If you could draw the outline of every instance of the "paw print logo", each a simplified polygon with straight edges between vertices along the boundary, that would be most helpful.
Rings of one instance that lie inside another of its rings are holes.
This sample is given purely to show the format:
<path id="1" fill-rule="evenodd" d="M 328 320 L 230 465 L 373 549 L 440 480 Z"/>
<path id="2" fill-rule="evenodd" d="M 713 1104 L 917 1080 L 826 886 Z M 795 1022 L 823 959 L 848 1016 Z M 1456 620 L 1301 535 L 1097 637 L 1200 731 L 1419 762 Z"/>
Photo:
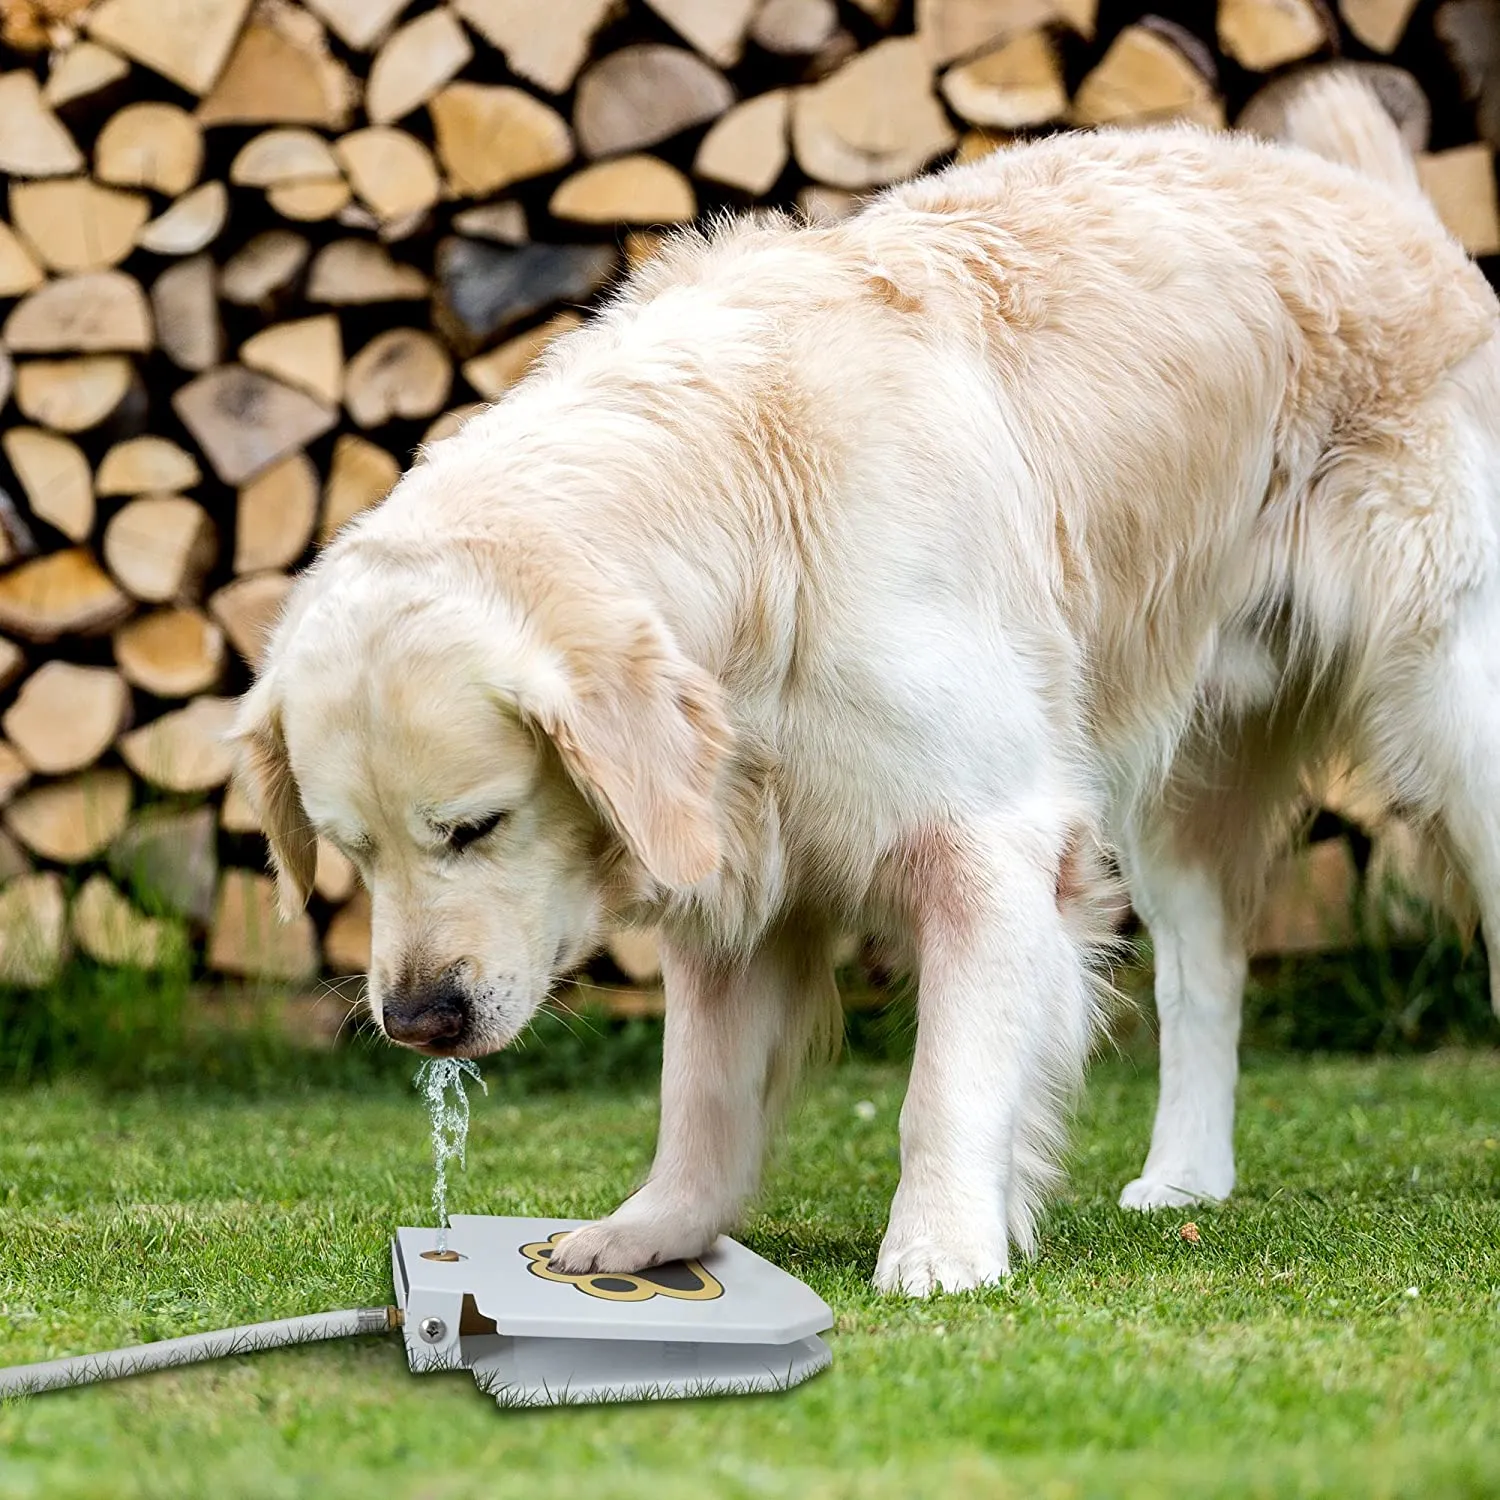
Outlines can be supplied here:
<path id="1" fill-rule="evenodd" d="M 571 1285 L 587 1296 L 615 1302 L 638 1302 L 661 1296 L 682 1300 L 715 1300 L 723 1295 L 723 1286 L 696 1260 L 676 1261 L 630 1275 L 609 1273 L 567 1273 L 553 1270 L 549 1264 L 552 1254 L 568 1231 L 555 1231 L 546 1241 L 523 1245 L 520 1250 L 532 1274 L 544 1280 Z"/>

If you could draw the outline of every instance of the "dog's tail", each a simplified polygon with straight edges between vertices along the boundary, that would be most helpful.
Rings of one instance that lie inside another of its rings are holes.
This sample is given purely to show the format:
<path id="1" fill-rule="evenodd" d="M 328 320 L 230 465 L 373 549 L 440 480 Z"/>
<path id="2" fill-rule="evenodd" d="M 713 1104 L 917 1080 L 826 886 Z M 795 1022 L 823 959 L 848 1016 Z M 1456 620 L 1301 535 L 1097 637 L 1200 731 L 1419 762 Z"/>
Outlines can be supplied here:
<path id="1" fill-rule="evenodd" d="M 1237 122 L 1238 128 L 1305 149 L 1400 190 L 1422 192 L 1413 151 L 1424 145 L 1427 127 L 1426 101 L 1409 101 L 1402 86 L 1383 69 L 1369 73 L 1348 64 L 1331 64 L 1305 70 L 1274 83 L 1250 101 Z"/>

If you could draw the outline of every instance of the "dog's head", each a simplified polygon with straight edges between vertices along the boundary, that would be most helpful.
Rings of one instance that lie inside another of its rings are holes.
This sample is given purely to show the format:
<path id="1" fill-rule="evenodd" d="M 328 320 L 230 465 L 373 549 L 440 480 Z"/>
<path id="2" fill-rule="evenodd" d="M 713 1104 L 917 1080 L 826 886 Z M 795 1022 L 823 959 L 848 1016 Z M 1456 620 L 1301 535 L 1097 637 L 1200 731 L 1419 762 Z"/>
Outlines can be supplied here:
<path id="1" fill-rule="evenodd" d="M 685 889 L 710 876 L 720 860 L 714 781 L 730 737 L 715 681 L 680 651 L 657 613 L 549 538 L 456 539 L 408 545 L 355 530 L 302 581 L 272 642 L 262 674 L 242 702 L 236 734 L 240 776 L 268 834 L 284 907 L 300 910 L 311 886 L 319 834 L 354 860 L 373 898 L 370 1010 L 391 1038 L 435 1055 L 481 1055 L 506 1045 L 526 1026 L 560 971 L 579 963 L 599 940 L 603 921 L 626 891 Z"/>

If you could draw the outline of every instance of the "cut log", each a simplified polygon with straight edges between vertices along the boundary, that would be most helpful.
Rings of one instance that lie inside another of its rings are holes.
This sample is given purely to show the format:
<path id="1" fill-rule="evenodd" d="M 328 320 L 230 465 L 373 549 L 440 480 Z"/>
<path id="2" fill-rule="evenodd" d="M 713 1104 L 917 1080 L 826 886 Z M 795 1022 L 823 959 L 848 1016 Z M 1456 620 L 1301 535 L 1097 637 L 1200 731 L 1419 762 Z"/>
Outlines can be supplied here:
<path id="1" fill-rule="evenodd" d="M 201 482 L 202 475 L 195 458 L 169 439 L 147 434 L 115 445 L 106 452 L 94 477 L 93 490 L 97 496 L 131 495 L 192 489 Z"/>
<path id="2" fill-rule="evenodd" d="M 552 193 L 548 210 L 555 218 L 585 223 L 689 223 L 697 213 L 696 198 L 691 184 L 681 172 L 658 158 L 642 154 L 633 154 L 594 164 L 568 178 Z"/>
<path id="3" fill-rule="evenodd" d="M 181 940 L 169 923 L 140 913 L 103 873 L 92 874 L 74 899 L 71 916 L 72 935 L 80 950 L 103 966 L 157 969 L 180 951 Z"/>
<path id="4" fill-rule="evenodd" d="M 331 919 L 324 938 L 324 959 L 327 968 L 336 975 L 367 973 L 370 965 L 372 912 L 368 892 L 359 889 Z"/>
<path id="5" fill-rule="evenodd" d="M 1049 34 L 1033 30 L 967 63 L 951 68 L 943 77 L 941 89 L 950 106 L 970 124 L 1014 131 L 1060 119 L 1067 111 L 1068 99 L 1060 59 Z"/>
<path id="6" fill-rule="evenodd" d="M 129 255 L 151 211 L 148 199 L 141 194 L 98 185 L 86 178 L 60 178 L 54 180 L 13 184 L 10 195 L 11 221 L 48 268 L 61 272 L 82 272 L 112 268 Z"/>
<path id="7" fill-rule="evenodd" d="M 208 966 L 216 972 L 272 981 L 305 982 L 317 971 L 319 957 L 316 930 L 310 916 L 302 911 L 286 922 L 281 919 L 275 882 L 268 877 L 248 870 L 226 870 L 222 877 L 210 934 Z"/>
<path id="8" fill-rule="evenodd" d="M 847 30 L 840 28 L 833 35 L 808 61 L 803 72 L 803 82 L 809 84 L 820 81 L 847 63 L 860 50 L 858 40 Z"/>
<path id="9" fill-rule="evenodd" d="M 1097 66 L 1085 77 L 1074 97 L 1071 117 L 1076 125 L 1141 124 L 1184 119 L 1214 128 L 1224 127 L 1224 108 L 1211 72 L 1211 60 L 1186 51 L 1178 28 L 1169 35 L 1165 22 L 1151 26 L 1131 25 L 1119 34 Z"/>
<path id="10" fill-rule="evenodd" d="M 33 557 L 39 549 L 34 534 L 12 497 L 4 490 L 0 488 L 0 566 L 6 566 L 22 558 Z"/>
<path id="11" fill-rule="evenodd" d="M 100 271 L 55 279 L 27 295 L 12 311 L 3 328 L 3 340 L 14 353 L 59 352 L 148 351 L 154 338 L 148 301 L 137 280 L 121 271 Z"/>
<path id="12" fill-rule="evenodd" d="M 1438 9 L 1434 18 L 1434 28 L 1458 76 L 1465 97 L 1475 102 L 1479 136 L 1500 150 L 1500 0 L 1447 0 Z"/>
<path id="13" fill-rule="evenodd" d="M 97 426 L 118 409 L 132 387 L 134 373 L 129 359 L 115 355 L 92 355 L 74 359 L 53 361 L 33 360 L 17 367 L 15 398 L 20 411 L 29 419 L 61 432 L 82 432 Z"/>
<path id="14" fill-rule="evenodd" d="M 222 229 L 228 214 L 228 194 L 223 182 L 212 180 L 185 194 L 154 220 L 145 225 L 137 236 L 137 246 L 156 254 L 173 257 L 194 254 L 215 240 Z"/>
<path id="15" fill-rule="evenodd" d="M 121 730 L 130 711 L 130 695 L 123 678 L 108 668 L 79 666 L 60 660 L 47 661 L 24 682 L 16 699 L 0 721 L 8 739 L 33 771 L 51 776 L 85 769 L 97 761 Z"/>
<path id="16" fill-rule="evenodd" d="M 253 668 L 258 668 L 265 648 L 292 585 L 291 577 L 280 573 L 267 573 L 242 577 L 215 592 L 208 601 L 209 613 L 221 627 L 239 655 Z"/>
<path id="17" fill-rule="evenodd" d="M 1390 54 L 1401 41 L 1418 0 L 1339 0 L 1339 12 L 1353 34 L 1373 51 Z"/>
<path id="18" fill-rule="evenodd" d="M 0 627 L 33 643 L 46 644 L 65 634 L 84 634 L 107 630 L 130 613 L 131 603 L 83 547 L 60 551 L 24 564 L 0 577 Z"/>
<path id="19" fill-rule="evenodd" d="M 615 272 L 618 257 L 611 246 L 534 244 L 514 248 L 452 237 L 441 241 L 436 252 L 439 284 L 433 307 L 433 322 L 461 358 L 472 357 L 516 325 L 558 304 L 580 304 L 606 284 Z"/>
<path id="20" fill-rule="evenodd" d="M 916 0 L 916 30 L 934 64 L 940 66 L 985 53 L 1025 32 L 1062 22 L 1086 38 L 1093 37 L 1098 0 Z"/>
<path id="21" fill-rule="evenodd" d="M 723 115 L 706 134 L 694 159 L 693 170 L 700 177 L 732 186 L 755 197 L 768 193 L 784 172 L 789 156 L 788 131 L 790 93 L 779 88 L 739 104 Z"/>
<path id="22" fill-rule="evenodd" d="M 271 187 L 266 192 L 267 202 L 282 217 L 299 222 L 320 222 L 334 217 L 352 201 L 352 189 L 342 177 L 282 183 Z"/>
<path id="23" fill-rule="evenodd" d="M 33 989 L 45 988 L 57 978 L 68 955 L 67 914 L 66 901 L 60 876 L 51 871 L 24 875 L 9 882 L 0 893 L 0 984 Z"/>
<path id="24" fill-rule="evenodd" d="M 574 156 L 573 134 L 564 118 L 532 96 L 517 88 L 460 82 L 445 87 L 431 102 L 430 109 L 439 160 L 455 193 L 479 198 L 514 183 L 564 167 Z"/>
<path id="25" fill-rule="evenodd" d="M 99 181 L 125 187 L 144 187 L 174 198 L 196 184 L 205 158 L 202 127 L 189 113 L 173 104 L 144 101 L 119 110 L 103 127 L 94 147 L 95 175 Z"/>
<path id="26" fill-rule="evenodd" d="M 662 252 L 669 240 L 669 234 L 660 230 L 632 228 L 626 231 L 622 248 L 628 274 L 634 275 L 657 258 Z"/>
<path id="27" fill-rule="evenodd" d="M 913 36 L 881 41 L 818 84 L 798 91 L 792 105 L 792 137 L 795 156 L 808 175 L 834 186 L 858 190 L 912 175 L 932 158 L 953 148 L 957 137 L 933 91 L 931 66 L 921 41 Z"/>
<path id="28" fill-rule="evenodd" d="M 212 88 L 227 61 L 246 16 L 251 0 L 180 0 L 169 19 L 158 12 L 160 0 L 104 0 L 90 11 L 86 25 L 90 36 L 158 73 L 200 98 Z"/>
<path id="29" fill-rule="evenodd" d="M 377 43 L 410 0 L 304 0 L 309 9 L 317 14 L 344 43 L 355 50 L 368 51 Z"/>
<path id="30" fill-rule="evenodd" d="M 400 478 L 400 467 L 388 451 L 355 434 L 342 434 L 336 441 L 323 497 L 322 513 L 318 534 L 319 542 L 326 542 L 350 519 L 385 497 Z"/>
<path id="31" fill-rule="evenodd" d="M 718 117 L 734 103 L 734 92 L 724 77 L 691 51 L 658 44 L 635 44 L 616 50 L 591 66 L 578 81 L 573 124 L 583 153 L 595 158 L 636 150 L 661 142 L 687 129 Z"/>
<path id="32" fill-rule="evenodd" d="M 24 787 L 31 777 L 31 769 L 15 748 L 0 740 L 0 805 L 7 803 Z"/>
<path id="33" fill-rule="evenodd" d="M 422 435 L 421 446 L 425 448 L 456 434 L 469 419 L 488 409 L 488 403 L 484 401 L 474 401 L 442 413 L 432 422 Z"/>
<path id="34" fill-rule="evenodd" d="M 4 221 L 0 219 L 0 297 L 7 298 L 23 295 L 41 285 L 44 279 L 44 272 L 22 242 Z"/>
<path id="35" fill-rule="evenodd" d="M 225 365 L 204 373 L 175 393 L 172 404 L 223 483 L 238 486 L 283 457 L 305 447 L 337 423 L 337 412 L 304 393 L 240 365 Z"/>
<path id="36" fill-rule="evenodd" d="M 63 176 L 84 170 L 85 159 L 70 134 L 43 99 L 35 76 L 26 69 L 0 75 L 0 173 L 26 178 L 45 178 Z"/>
<path id="37" fill-rule="evenodd" d="M 745 39 L 759 0 L 647 0 L 648 4 L 687 42 L 711 61 L 723 68 L 736 66 L 743 56 Z"/>
<path id="38" fill-rule="evenodd" d="M 14 366 L 10 353 L 0 346 L 0 410 L 9 401 L 14 384 Z"/>
<path id="39" fill-rule="evenodd" d="M 495 349 L 465 363 L 461 371 L 469 384 L 488 401 L 496 400 L 522 377 L 553 339 L 582 325 L 583 319 L 579 314 L 569 311 L 561 314 L 544 324 L 502 344 Z"/>
<path id="40" fill-rule="evenodd" d="M 103 555 L 113 575 L 135 599 L 157 603 L 193 597 L 214 561 L 218 540 L 210 516 L 192 500 L 177 495 L 148 495 L 129 502 L 109 522 L 103 537 Z"/>
<path id="41" fill-rule="evenodd" d="M 108 849 L 108 863 L 111 874 L 154 910 L 164 910 L 204 926 L 211 919 L 218 877 L 217 844 L 214 810 L 207 806 L 183 812 L 158 807 L 145 809 L 135 817 Z"/>
<path id="42" fill-rule="evenodd" d="M 352 419 L 363 428 L 373 428 L 398 418 L 410 419 L 430 417 L 442 408 L 452 387 L 453 370 L 448 354 L 439 340 L 423 330 L 396 327 L 377 335 L 353 357 L 344 374 L 344 403 Z"/>
<path id="43" fill-rule="evenodd" d="M 457 233 L 509 245 L 521 245 L 529 240 L 525 211 L 521 204 L 512 199 L 499 202 L 489 203 L 460 211 L 453 216 L 452 224 Z"/>
<path id="44" fill-rule="evenodd" d="M 318 895 L 332 904 L 339 905 L 350 899 L 358 883 L 358 875 L 352 862 L 341 851 L 321 837 L 317 844 L 317 851 L 314 887 Z"/>
<path id="45" fill-rule="evenodd" d="M 341 398 L 344 359 L 339 321 L 334 314 L 325 314 L 269 327 L 254 335 L 241 346 L 239 357 L 243 364 L 305 392 L 326 405 L 336 406 Z"/>
<path id="46" fill-rule="evenodd" d="M 454 8 L 471 27 L 502 54 L 513 73 L 555 95 L 568 91 L 586 59 L 593 36 L 610 16 L 626 9 L 620 0 L 551 0 L 544 8 L 531 0 L 454 0 Z"/>
<path id="47" fill-rule="evenodd" d="M 423 212 L 437 203 L 441 193 L 440 179 L 430 151 L 414 137 L 390 126 L 372 126 L 341 137 L 334 145 L 335 153 L 357 196 L 381 221 L 392 221 Z"/>
<path id="48" fill-rule="evenodd" d="M 129 63 L 111 50 L 97 43 L 85 39 L 77 41 L 57 56 L 51 65 L 46 83 L 42 91 L 44 102 L 55 110 L 75 101 L 97 93 L 124 78 L 129 73 Z"/>
<path id="49" fill-rule="evenodd" d="M 118 747 L 122 758 L 139 777 L 164 790 L 180 793 L 207 792 L 223 785 L 230 776 L 234 756 L 226 740 L 235 719 L 236 700 L 228 698 L 198 697 L 183 708 L 169 712 L 140 729 L 133 730 L 119 738 Z"/>
<path id="50" fill-rule="evenodd" d="M 226 788 L 224 798 L 220 806 L 219 825 L 227 832 L 241 834 L 259 833 L 263 831 L 257 814 L 237 779 L 232 777 Z"/>
<path id="51" fill-rule="evenodd" d="M 25 655 L 19 646 L 4 637 L 0 637 L 0 690 L 7 688 L 20 676 L 25 666 Z"/>
<path id="52" fill-rule="evenodd" d="M 1500 253 L 1500 208 L 1497 204 L 1494 150 L 1486 143 L 1480 142 L 1419 158 L 1419 175 L 1423 188 L 1449 230 L 1474 257 Z"/>
<path id="53" fill-rule="evenodd" d="M 93 529 L 95 506 L 87 459 L 77 445 L 65 438 L 38 428 L 10 427 L 0 437 L 0 444 L 24 491 L 33 514 L 55 527 L 74 542 L 85 541 Z"/>
<path id="54" fill-rule="evenodd" d="M 284 183 L 341 178 L 341 169 L 328 142 L 311 130 L 301 127 L 277 127 L 263 132 L 252 139 L 237 153 L 230 166 L 230 181 L 234 184 L 266 188 Z"/>
<path id="55" fill-rule="evenodd" d="M 238 492 L 233 569 L 238 574 L 290 567 L 302 555 L 311 540 L 319 502 L 319 474 L 307 454 L 298 452 L 265 470 Z"/>
<path id="56" fill-rule="evenodd" d="M 660 938 L 656 929 L 630 928 L 613 933 L 605 945 L 610 957 L 628 980 L 635 984 L 644 985 L 656 982 L 661 977 L 661 953 Z"/>
<path id="57" fill-rule="evenodd" d="M 221 680 L 225 658 L 225 644 L 222 630 L 194 608 L 174 607 L 154 611 L 122 625 L 114 635 L 114 656 L 121 673 L 128 682 L 155 696 L 168 699 L 186 698 L 213 690 Z"/>
<path id="58" fill-rule="evenodd" d="M 1318 0 L 1221 0 L 1218 10 L 1217 29 L 1219 45 L 1224 52 L 1252 72 L 1266 72 L 1337 43 L 1337 26 Z"/>
<path id="59" fill-rule="evenodd" d="M 474 51 L 462 26 L 450 10 L 439 8 L 425 12 L 395 31 L 383 44 L 372 65 L 365 91 L 365 112 L 374 125 L 390 125 L 423 105 L 469 63 Z"/>
<path id="60" fill-rule="evenodd" d="M 209 369 L 222 358 L 224 338 L 215 293 L 215 270 L 212 258 L 206 254 L 196 254 L 164 270 L 152 286 L 151 301 L 158 342 L 165 353 L 180 368 L 196 373 Z"/>
<path id="61" fill-rule="evenodd" d="M 305 237 L 290 230 L 276 229 L 257 234 L 223 266 L 218 285 L 222 296 L 231 303 L 268 310 L 291 291 L 310 254 L 310 247 Z"/>
<path id="62" fill-rule="evenodd" d="M 428 278 L 415 268 L 395 261 L 383 246 L 364 240 L 344 239 L 330 243 L 321 250 L 313 261 L 308 278 L 307 297 L 311 302 L 335 305 L 356 305 L 424 299 L 429 291 Z"/>
<path id="63" fill-rule="evenodd" d="M 833 0 L 767 0 L 758 10 L 751 25 L 750 36 L 762 48 L 776 54 L 790 56 L 806 56 L 814 54 L 829 43 L 839 28 L 838 10 Z"/>
<path id="64" fill-rule="evenodd" d="M 202 125 L 306 124 L 334 130 L 347 129 L 358 95 L 358 87 L 345 66 L 330 53 L 324 28 L 314 15 L 287 0 L 260 0 L 215 86 L 196 111 Z"/>
<path id="65" fill-rule="evenodd" d="M 95 857 L 115 839 L 127 821 L 132 799 L 132 781 L 127 771 L 112 768 L 90 770 L 65 780 L 35 787 L 21 794 L 4 810 L 4 823 L 12 835 L 34 855 L 63 864 L 76 864 Z"/>

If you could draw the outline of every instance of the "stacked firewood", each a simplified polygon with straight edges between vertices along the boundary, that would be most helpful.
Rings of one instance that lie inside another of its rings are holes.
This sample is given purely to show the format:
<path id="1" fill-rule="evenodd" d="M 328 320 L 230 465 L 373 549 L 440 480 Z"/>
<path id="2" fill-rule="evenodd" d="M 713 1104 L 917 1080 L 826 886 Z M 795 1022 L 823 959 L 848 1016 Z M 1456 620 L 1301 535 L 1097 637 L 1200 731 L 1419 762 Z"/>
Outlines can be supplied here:
<path id="1" fill-rule="evenodd" d="M 1500 142 L 1500 0 L 1184 0 L 1155 15 L 1094 0 L 165 0 L 0 0 L 0 453 L 0 983 L 44 984 L 74 948 L 105 964 L 160 965 L 187 943 L 207 972 L 296 982 L 364 967 L 369 906 L 347 861 L 323 848 L 310 913 L 280 925 L 253 813 L 232 790 L 222 734 L 295 572 L 343 522 L 387 493 L 414 450 L 517 381 L 539 350 L 676 224 L 757 201 L 796 208 L 813 221 L 851 212 L 861 194 L 953 157 L 974 158 L 1028 132 L 1184 117 L 1218 129 L 1235 120 L 1269 75 L 1335 56 L 1379 67 L 1443 217 L 1477 256 L 1500 252 L 1493 151 Z M 615 946 L 614 964 L 641 982 L 655 969 L 650 942 L 636 936 Z"/>

